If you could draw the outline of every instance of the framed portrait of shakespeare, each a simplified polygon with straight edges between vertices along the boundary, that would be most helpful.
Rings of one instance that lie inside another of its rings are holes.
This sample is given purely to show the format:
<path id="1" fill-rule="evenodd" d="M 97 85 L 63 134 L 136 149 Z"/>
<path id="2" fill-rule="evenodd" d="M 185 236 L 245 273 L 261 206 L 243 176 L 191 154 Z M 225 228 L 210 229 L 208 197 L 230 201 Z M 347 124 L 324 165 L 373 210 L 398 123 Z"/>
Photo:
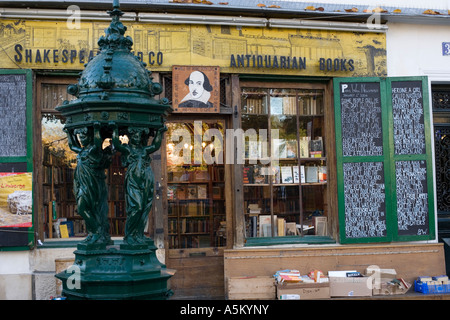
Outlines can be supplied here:
<path id="1" fill-rule="evenodd" d="M 194 113 L 218 113 L 220 110 L 220 68 L 207 66 L 173 66 L 172 74 L 173 76 L 172 93 L 173 91 L 172 102 L 173 112 Z"/>

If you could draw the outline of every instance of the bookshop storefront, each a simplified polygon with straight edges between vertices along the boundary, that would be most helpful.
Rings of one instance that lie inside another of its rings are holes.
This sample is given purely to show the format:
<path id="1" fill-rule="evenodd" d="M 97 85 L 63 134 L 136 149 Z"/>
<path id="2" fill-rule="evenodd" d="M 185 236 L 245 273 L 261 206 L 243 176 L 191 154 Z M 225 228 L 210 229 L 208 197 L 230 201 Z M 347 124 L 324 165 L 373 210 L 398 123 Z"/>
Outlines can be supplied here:
<path id="1" fill-rule="evenodd" d="M 313 269 L 334 270 L 339 267 L 364 268 L 367 264 L 399 269 L 412 278 L 417 275 L 415 259 L 420 255 L 422 271 L 440 267 L 443 251 L 434 241 L 436 237 L 428 88 L 427 78 L 387 78 L 385 33 L 198 25 L 160 25 L 129 22 L 127 34 L 133 38 L 135 55 L 146 62 L 155 80 L 163 85 L 163 96 L 169 99 L 174 110 L 167 120 L 168 129 L 162 149 L 153 155 L 152 166 L 155 176 L 155 199 L 146 230 L 159 249 L 159 256 L 169 268 L 178 270 L 170 283 L 176 297 L 226 297 L 227 281 L 230 277 L 269 275 L 280 269 L 301 269 L 304 274 Z M 17 68 L 31 70 L 25 83 L 34 86 L 24 99 L 26 113 L 33 125 L 23 129 L 34 147 L 18 159 L 5 155 L 0 160 L 5 163 L 29 161 L 25 171 L 33 173 L 33 202 L 31 234 L 44 243 L 85 236 L 83 222 L 77 214 L 72 189 L 75 156 L 67 147 L 61 118 L 54 108 L 72 97 L 66 93 L 67 84 L 76 82 L 76 74 L 97 50 L 97 41 L 108 22 L 83 22 L 80 29 L 68 30 L 59 22 L 22 20 L 18 23 L 2 20 L 1 24 L 13 26 L 18 30 L 2 37 L 8 48 L 1 53 L 2 85 Z M 109 190 L 109 216 L 111 235 L 122 236 L 125 221 L 123 185 L 124 171 L 118 155 L 106 174 Z"/>

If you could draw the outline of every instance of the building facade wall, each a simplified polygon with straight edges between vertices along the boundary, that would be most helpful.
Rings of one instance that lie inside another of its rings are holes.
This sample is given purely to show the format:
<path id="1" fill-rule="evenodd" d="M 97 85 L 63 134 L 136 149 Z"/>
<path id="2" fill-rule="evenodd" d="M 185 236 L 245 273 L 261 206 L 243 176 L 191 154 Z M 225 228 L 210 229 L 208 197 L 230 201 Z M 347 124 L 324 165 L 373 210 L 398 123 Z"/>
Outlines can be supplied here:
<path id="1" fill-rule="evenodd" d="M 445 67 L 448 57 L 442 55 L 442 45 L 450 27 L 424 26 L 390 23 L 387 35 L 382 34 L 338 32 L 329 30 L 292 30 L 252 28 L 164 25 L 151 26 L 143 24 L 131 23 L 129 31 L 135 42 L 135 53 L 143 59 L 152 71 L 170 73 L 173 65 L 218 65 L 224 73 L 235 74 L 242 73 L 258 75 L 328 77 L 326 78 L 349 76 L 355 77 L 370 76 L 409 76 L 428 75 L 431 81 L 450 81 L 450 67 Z M 52 70 L 56 72 L 65 70 L 80 71 L 97 47 L 96 41 L 108 23 L 84 22 L 80 30 L 66 30 L 64 22 L 44 21 L 22 21 L 3 35 L 5 55 L 0 61 L 0 68 L 29 68 L 37 70 Z M 60 249 L 35 249 L 30 251 L 0 252 L 0 259 L 9 263 L 0 265 L 0 295 L 0 299 L 47 299 L 56 292 L 55 278 L 56 260 L 73 257 L 74 247 Z M 436 249 L 436 260 L 442 259 L 442 249 Z M 13 25 L 15 21 L 1 20 L 4 26 Z M 227 260 L 232 262 L 234 252 L 230 251 Z M 296 58 L 295 69 L 292 58 Z M 162 251 L 161 258 L 166 260 Z"/>
<path id="2" fill-rule="evenodd" d="M 445 25 L 423 24 L 388 23 L 389 30 L 386 35 L 387 57 L 387 70 L 389 76 L 403 76 L 424 75 L 428 76 L 431 82 L 435 82 L 450 81 L 450 55 L 443 55 L 443 50 L 449 49 L 442 44 L 450 41 L 448 35 L 450 31 L 450 26 Z"/>

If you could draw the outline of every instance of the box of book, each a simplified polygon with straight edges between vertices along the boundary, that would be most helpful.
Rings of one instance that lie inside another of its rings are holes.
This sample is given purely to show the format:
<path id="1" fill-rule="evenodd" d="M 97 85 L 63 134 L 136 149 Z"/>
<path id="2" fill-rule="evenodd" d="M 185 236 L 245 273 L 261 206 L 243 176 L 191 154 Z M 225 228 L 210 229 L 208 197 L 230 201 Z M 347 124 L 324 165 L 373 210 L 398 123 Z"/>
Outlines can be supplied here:
<path id="1" fill-rule="evenodd" d="M 258 276 L 254 277 L 232 277 L 228 279 L 228 283 L 227 294 L 229 300 L 274 300 L 276 297 L 275 279 L 273 277 Z"/>
<path id="2" fill-rule="evenodd" d="M 298 296 L 298 299 L 303 300 L 307 300 L 326 299 L 330 298 L 330 285 L 328 282 L 318 283 L 294 283 L 284 282 L 277 285 L 277 297 L 279 300 L 282 299 L 288 295 L 292 296 Z"/>
<path id="3" fill-rule="evenodd" d="M 372 296 L 372 287 L 371 283 L 372 279 L 369 277 L 362 277 L 340 276 L 332 276 L 329 272 L 330 290 L 330 296 L 333 297 L 366 296 Z"/>
<path id="4" fill-rule="evenodd" d="M 372 289 L 373 287 L 372 295 L 392 295 L 403 294 L 407 292 L 411 286 L 410 284 L 405 281 L 401 278 L 397 278 L 397 274 L 395 269 L 382 269 L 376 266 L 369 266 L 365 271 L 365 275 L 372 277 Z"/>

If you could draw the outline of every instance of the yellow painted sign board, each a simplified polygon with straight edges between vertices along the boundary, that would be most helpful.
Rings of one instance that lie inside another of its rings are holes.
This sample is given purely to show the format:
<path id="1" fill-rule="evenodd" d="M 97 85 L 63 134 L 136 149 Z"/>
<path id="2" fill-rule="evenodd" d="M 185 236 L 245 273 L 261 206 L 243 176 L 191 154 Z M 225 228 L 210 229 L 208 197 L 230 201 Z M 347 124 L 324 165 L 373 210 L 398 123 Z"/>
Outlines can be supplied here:
<path id="1" fill-rule="evenodd" d="M 144 61 L 152 71 L 171 71 L 173 65 L 218 66 L 223 73 L 246 73 L 314 76 L 387 76 L 386 57 L 386 36 L 382 33 L 368 33 L 324 30 L 266 28 L 205 25 L 185 25 L 149 24 L 138 22 L 125 22 L 128 29 L 126 35 L 131 36 L 134 42 L 133 49 L 136 56 Z M 81 22 L 79 29 L 72 29 L 63 21 L 7 20 L 0 19 L 0 42 L 3 50 L 0 50 L 0 68 L 54 69 L 83 70 L 85 63 L 97 53 L 98 49 L 97 41 L 109 24 L 108 22 Z"/>

